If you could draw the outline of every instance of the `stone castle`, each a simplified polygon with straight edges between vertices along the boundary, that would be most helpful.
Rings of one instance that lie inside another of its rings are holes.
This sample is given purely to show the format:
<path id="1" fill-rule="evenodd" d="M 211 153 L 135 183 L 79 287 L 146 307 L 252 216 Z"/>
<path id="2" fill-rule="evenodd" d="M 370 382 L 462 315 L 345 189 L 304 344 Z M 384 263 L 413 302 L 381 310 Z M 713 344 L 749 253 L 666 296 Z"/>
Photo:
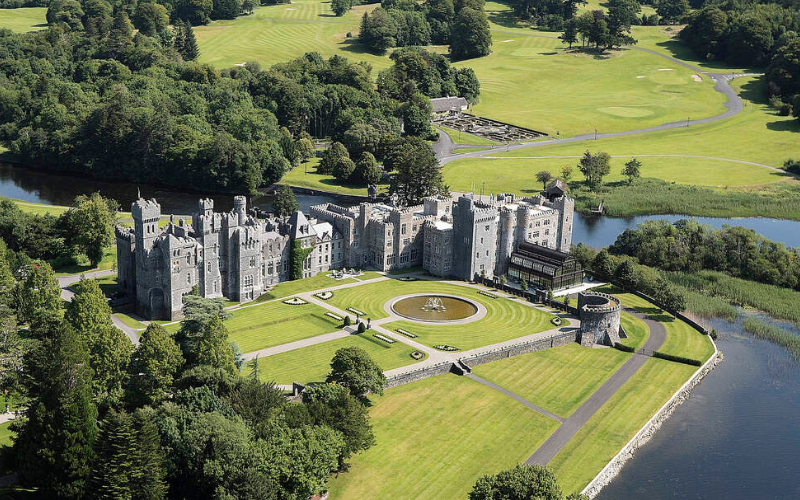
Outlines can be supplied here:
<path id="1" fill-rule="evenodd" d="M 235 196 L 233 210 L 227 213 L 213 212 L 213 200 L 202 198 L 191 222 L 170 220 L 166 227 L 160 228 L 161 209 L 156 200 L 139 199 L 131 205 L 134 228 L 116 227 L 118 281 L 135 305 L 136 314 L 149 319 L 174 319 L 181 316 L 182 296 L 195 292 L 204 297 L 222 297 L 243 303 L 254 300 L 271 286 L 294 276 L 310 277 L 322 272 L 345 267 L 373 268 L 384 271 L 421 267 L 434 275 L 469 280 L 481 276 L 492 277 L 506 274 L 513 253 L 521 244 L 558 253 L 568 252 L 571 243 L 574 200 L 560 194 L 519 199 L 511 195 L 499 195 L 483 201 L 470 194 L 454 198 L 441 196 L 426 198 L 422 205 L 400 208 L 382 204 L 364 203 L 354 207 L 343 207 L 329 203 L 310 207 L 310 218 L 298 210 L 285 220 L 272 217 L 262 220 L 248 214 L 245 196 Z M 303 249 L 302 269 L 292 270 L 292 245 Z"/>

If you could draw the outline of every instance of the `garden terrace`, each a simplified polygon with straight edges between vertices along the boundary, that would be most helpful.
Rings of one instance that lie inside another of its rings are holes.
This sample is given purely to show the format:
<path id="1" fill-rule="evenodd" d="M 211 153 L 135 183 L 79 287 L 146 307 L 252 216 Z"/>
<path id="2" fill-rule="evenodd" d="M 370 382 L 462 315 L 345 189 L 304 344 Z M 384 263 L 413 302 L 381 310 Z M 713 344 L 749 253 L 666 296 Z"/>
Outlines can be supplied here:
<path id="1" fill-rule="evenodd" d="M 489 140 L 503 143 L 535 140 L 547 136 L 547 134 L 526 128 L 520 127 L 483 117 L 479 117 L 466 113 L 459 113 L 454 115 L 445 115 L 439 116 L 434 119 L 434 124 L 458 131 L 464 132 Z"/>

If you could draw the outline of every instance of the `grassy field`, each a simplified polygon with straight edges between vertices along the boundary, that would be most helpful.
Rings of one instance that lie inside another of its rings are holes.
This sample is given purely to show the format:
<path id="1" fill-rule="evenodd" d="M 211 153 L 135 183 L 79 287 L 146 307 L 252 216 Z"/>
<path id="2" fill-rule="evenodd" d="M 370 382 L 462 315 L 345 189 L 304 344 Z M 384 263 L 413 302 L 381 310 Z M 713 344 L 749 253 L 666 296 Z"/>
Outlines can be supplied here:
<path id="1" fill-rule="evenodd" d="M 330 363 L 335 353 L 339 349 L 349 347 L 358 347 L 365 350 L 376 363 L 385 371 L 418 362 L 409 356 L 415 350 L 399 342 L 391 345 L 373 338 L 370 332 L 362 334 L 349 336 L 344 338 L 267 357 L 259 358 L 259 375 L 262 381 L 274 381 L 278 384 L 287 385 L 293 382 L 305 383 L 319 381 L 323 381 L 330 370 Z"/>
<path id="2" fill-rule="evenodd" d="M 455 191 L 468 191 L 474 179 L 486 180 L 486 189 L 495 192 L 514 192 L 524 194 L 540 192 L 542 185 L 535 180 L 535 173 L 546 169 L 555 177 L 560 177 L 560 167 L 566 165 L 573 167 L 573 179 L 583 181 L 584 177 L 577 168 L 579 158 L 572 154 L 571 157 L 551 158 L 469 158 L 449 162 L 443 166 L 444 181 Z M 695 158 L 659 157 L 637 157 L 642 164 L 641 177 L 651 177 L 686 185 L 717 186 L 735 186 L 758 185 L 792 179 L 788 174 L 752 165 L 726 161 Z M 631 156 L 611 158 L 611 173 L 604 179 L 608 182 L 627 180 L 622 174 L 624 164 Z M 535 149 L 528 150 L 531 156 L 548 156 Z"/>
<path id="3" fill-rule="evenodd" d="M 401 328 L 417 335 L 416 341 L 426 345 L 446 344 L 464 350 L 495 343 L 555 328 L 550 322 L 552 315 L 505 298 L 492 299 L 479 294 L 476 289 L 443 283 L 420 281 L 411 282 L 391 281 L 382 282 L 336 291 L 328 302 L 344 310 L 351 306 L 374 319 L 386 317 L 383 305 L 392 298 L 409 293 L 447 293 L 471 299 L 484 305 L 488 311 L 486 317 L 471 323 L 463 324 L 423 324 L 406 321 L 397 321 L 382 325 L 392 331 Z"/>
<path id="4" fill-rule="evenodd" d="M 9 428 L 11 422 L 6 422 L 1 424 L 0 425 L 0 447 L 7 445 L 11 445 L 12 436 L 13 434 Z"/>
<path id="5" fill-rule="evenodd" d="M 653 54 L 627 49 L 599 55 L 566 50 L 559 40 L 537 36 L 493 32 L 492 55 L 482 58 L 459 62 L 457 66 L 472 67 L 481 83 L 480 102 L 471 109 L 476 114 L 538 130 L 553 136 L 565 137 L 594 131 L 611 132 L 647 127 L 685 119 L 688 115 L 698 118 L 716 115 L 723 111 L 724 96 L 713 91 L 712 81 L 706 76 L 695 82 L 693 71 Z"/>
<path id="6" fill-rule="evenodd" d="M 116 246 L 109 246 L 104 249 L 103 258 L 97 266 L 92 266 L 87 258 L 83 255 L 79 256 L 75 265 L 54 268 L 56 276 L 68 276 L 81 274 L 89 272 L 113 269 L 116 264 Z"/>
<path id="7" fill-rule="evenodd" d="M 350 278 L 339 280 L 334 279 L 327 276 L 323 273 L 313 277 L 283 282 L 276 285 L 268 292 L 260 296 L 258 301 L 263 301 L 292 296 L 302 292 L 311 291 L 349 283 L 356 283 L 357 280 Z"/>
<path id="8" fill-rule="evenodd" d="M 447 134 L 456 145 L 499 145 L 500 143 L 475 135 L 459 131 L 448 127 L 436 125 L 437 127 Z"/>
<path id="9" fill-rule="evenodd" d="M 517 394 L 537 405 L 562 417 L 568 417 L 632 355 L 615 349 L 594 349 L 583 347 L 577 344 L 570 344 L 556 348 L 517 356 L 475 367 L 473 370 L 475 374 Z"/>
<path id="10" fill-rule="evenodd" d="M 252 15 L 239 17 L 235 20 L 215 21 L 206 26 L 199 26 L 194 28 L 200 51 L 200 61 L 221 68 L 254 60 L 266 66 L 300 57 L 307 52 L 318 52 L 326 58 L 338 54 L 350 58 L 368 62 L 377 70 L 390 66 L 391 61 L 386 57 L 369 54 L 356 41 L 362 14 L 375 8 L 376 4 L 357 6 L 341 17 L 336 17 L 331 10 L 330 2 L 315 0 L 295 0 L 291 4 L 257 7 Z M 346 37 L 348 32 L 354 35 L 350 38 Z"/>
<path id="11" fill-rule="evenodd" d="M 648 339 L 650 333 L 645 323 L 641 320 L 625 312 L 621 312 L 621 324 L 628 336 L 628 339 L 621 339 L 622 344 L 638 349 L 644 345 Z"/>
<path id="12" fill-rule="evenodd" d="M 583 427 L 551 461 L 548 465 L 553 469 L 565 493 L 569 493 L 582 490 L 589 482 L 630 439 L 641 427 L 686 381 L 697 368 L 682 364 L 651 358 L 639 370 Z"/>
<path id="13" fill-rule="evenodd" d="M 652 304 L 637 296 L 629 293 L 621 293 L 619 289 L 612 286 L 606 286 L 597 289 L 608 293 L 612 293 L 621 300 L 624 306 L 631 307 L 655 320 L 663 323 L 667 333 L 666 341 L 658 350 L 664 353 L 698 359 L 705 362 L 713 353 L 714 349 L 710 339 L 693 328 L 686 323 L 659 309 Z"/>
<path id="14" fill-rule="evenodd" d="M 47 8 L 38 8 L 0 9 L 0 28 L 8 28 L 15 32 L 27 32 L 42 29 L 46 27 L 46 21 L 45 16 Z"/>
<path id="15" fill-rule="evenodd" d="M 297 305 L 288 305 L 281 302 L 272 302 L 265 304 L 231 310 L 231 317 L 224 322 L 229 332 L 229 341 L 238 343 L 240 350 L 246 353 L 339 330 L 339 325 L 332 319 L 326 316 L 324 309 L 313 304 Z M 168 331 L 174 332 L 179 329 L 181 323 L 172 323 L 166 326 Z"/>
<path id="16" fill-rule="evenodd" d="M 475 480 L 485 474 L 498 472 L 525 460 L 555 429 L 557 422 L 547 418 L 494 390 L 468 379 L 451 375 L 443 375 L 388 390 L 384 397 L 373 398 L 374 404 L 370 412 L 377 445 L 351 458 L 351 470 L 332 478 L 329 484 L 332 499 L 464 499 Z"/>
<path id="17" fill-rule="evenodd" d="M 342 184 L 331 175 L 324 175 L 316 172 L 315 166 L 319 163 L 320 159 L 316 158 L 306 164 L 301 165 L 291 170 L 284 175 L 280 182 L 282 184 L 316 190 L 331 192 L 348 195 L 354 195 L 367 196 L 367 187 L 363 185 L 351 184 Z M 386 184 L 379 184 L 379 192 L 384 192 L 388 191 L 388 183 Z"/>
<path id="18" fill-rule="evenodd" d="M 123 323 L 132 328 L 139 329 L 144 329 L 147 325 L 142 323 L 125 313 L 118 312 L 114 313 Z"/>

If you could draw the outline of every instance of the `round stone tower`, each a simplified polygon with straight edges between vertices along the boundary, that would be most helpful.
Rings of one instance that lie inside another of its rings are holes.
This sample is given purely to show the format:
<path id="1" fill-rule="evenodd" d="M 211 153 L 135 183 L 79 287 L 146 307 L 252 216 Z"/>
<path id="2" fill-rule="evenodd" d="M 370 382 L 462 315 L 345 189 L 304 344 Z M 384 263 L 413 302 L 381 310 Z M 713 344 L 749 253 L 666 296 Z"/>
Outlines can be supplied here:
<path id="1" fill-rule="evenodd" d="M 611 295 L 587 290 L 578 294 L 578 308 L 581 321 L 581 345 L 588 346 L 599 344 L 611 346 L 620 341 L 620 320 L 621 304 L 618 298 Z"/>

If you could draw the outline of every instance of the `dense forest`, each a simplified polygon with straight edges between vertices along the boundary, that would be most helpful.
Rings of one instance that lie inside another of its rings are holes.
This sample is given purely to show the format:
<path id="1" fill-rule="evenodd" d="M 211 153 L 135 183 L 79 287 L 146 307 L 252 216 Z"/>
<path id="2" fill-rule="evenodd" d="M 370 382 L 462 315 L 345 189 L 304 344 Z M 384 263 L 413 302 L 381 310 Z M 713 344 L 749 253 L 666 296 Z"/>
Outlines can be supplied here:
<path id="1" fill-rule="evenodd" d="M 751 230 L 738 226 L 725 226 L 720 231 L 692 220 L 682 220 L 672 224 L 662 220 L 648 220 L 634 229 L 629 229 L 619 235 L 615 243 L 609 247 L 609 253 L 634 257 L 642 264 L 670 271 L 696 272 L 703 270 L 721 271 L 731 276 L 773 285 L 800 290 L 800 250 L 786 248 L 783 244 L 770 241 Z"/>
<path id="2" fill-rule="evenodd" d="M 423 46 L 431 44 L 450 45 L 450 55 L 453 60 L 465 59 L 484 56 L 490 53 L 492 40 L 483 0 L 426 0 L 423 4 L 407 0 L 383 0 L 380 7 L 363 16 L 359 37 L 359 41 L 371 51 L 381 53 L 392 47 Z"/>
<path id="3" fill-rule="evenodd" d="M 298 401 L 289 401 L 275 385 L 259 381 L 258 360 L 245 363 L 237 347 L 228 340 L 222 301 L 190 295 L 184 299 L 185 319 L 176 335 L 153 323 L 144 331 L 136 347 L 111 321 L 111 310 L 97 281 L 87 279 L 74 285 L 75 295 L 69 303 L 62 302 L 60 287 L 49 264 L 10 249 L 0 240 L 0 389 L 7 398 L 25 401 L 27 412 L 13 422 L 14 447 L 0 447 L 0 473 L 17 472 L 23 485 L 34 488 L 36 498 L 100 499 L 237 498 L 302 500 L 324 491 L 330 473 L 347 470 L 347 458 L 375 443 L 364 396 L 368 392 L 381 394 L 385 380 L 381 371 L 361 348 L 344 348 L 335 353 L 326 383 L 308 389 Z"/>
<path id="4" fill-rule="evenodd" d="M 131 18 L 121 9 L 112 14 L 111 6 L 101 0 L 55 0 L 48 11 L 49 29 L 20 35 L 0 29 L 0 139 L 19 161 L 36 166 L 98 177 L 169 184 L 216 191 L 249 192 L 279 180 L 283 174 L 308 156 L 310 136 L 340 140 L 376 130 L 390 142 L 401 138 L 399 118 L 424 114 L 427 105 L 426 92 L 464 91 L 476 97 L 479 87 L 472 71 L 450 69 L 446 62 L 436 61 L 424 75 L 434 75 L 441 84 L 406 82 L 402 91 L 386 86 L 380 91 L 374 87 L 369 66 L 337 56 L 325 60 L 315 53 L 265 69 L 252 63 L 220 71 L 191 61 L 197 50 L 190 24 L 180 22 L 172 30 L 165 19 L 151 12 Z M 430 135 L 430 127 L 420 127 L 421 135 Z M 406 135 L 416 132 L 413 126 L 406 129 Z"/>

